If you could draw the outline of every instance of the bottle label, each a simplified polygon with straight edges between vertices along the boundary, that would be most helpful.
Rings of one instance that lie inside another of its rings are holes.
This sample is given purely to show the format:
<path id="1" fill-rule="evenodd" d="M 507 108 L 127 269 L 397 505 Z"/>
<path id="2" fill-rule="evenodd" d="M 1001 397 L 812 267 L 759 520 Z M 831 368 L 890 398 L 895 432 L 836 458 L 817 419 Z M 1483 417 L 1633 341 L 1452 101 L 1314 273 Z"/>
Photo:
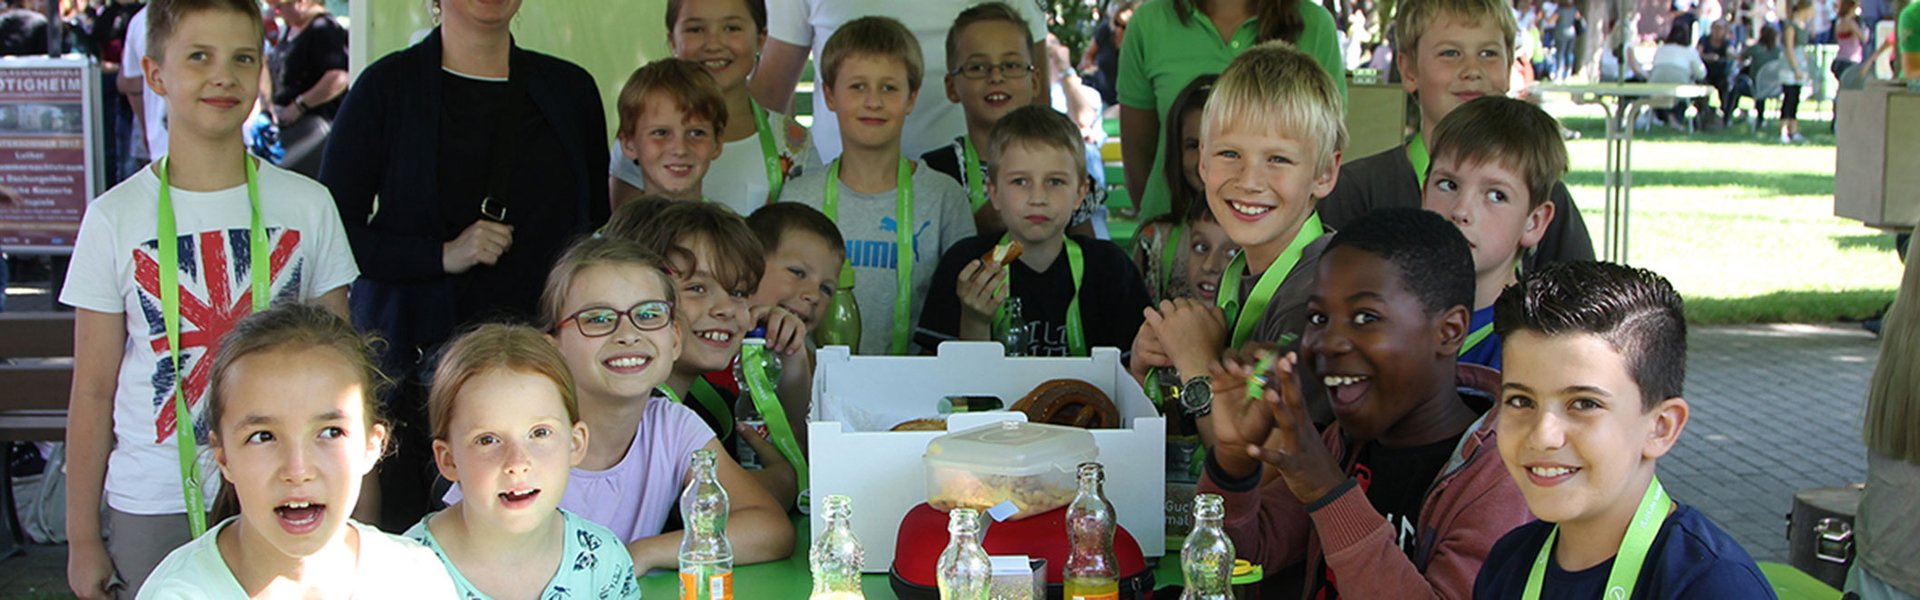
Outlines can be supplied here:
<path id="1" fill-rule="evenodd" d="M 736 453 L 739 465 L 746 470 L 760 470 L 763 466 L 751 444 L 744 437 L 740 437 L 735 440 L 737 444 Z M 768 428 L 765 421 L 761 419 L 741 419 L 740 423 L 747 425 L 752 432 L 764 440 L 769 438 Z"/>
<path id="2" fill-rule="evenodd" d="M 680 575 L 680 600 L 732 600 L 732 572 L 708 576 L 703 583 L 699 574 L 682 571 Z"/>

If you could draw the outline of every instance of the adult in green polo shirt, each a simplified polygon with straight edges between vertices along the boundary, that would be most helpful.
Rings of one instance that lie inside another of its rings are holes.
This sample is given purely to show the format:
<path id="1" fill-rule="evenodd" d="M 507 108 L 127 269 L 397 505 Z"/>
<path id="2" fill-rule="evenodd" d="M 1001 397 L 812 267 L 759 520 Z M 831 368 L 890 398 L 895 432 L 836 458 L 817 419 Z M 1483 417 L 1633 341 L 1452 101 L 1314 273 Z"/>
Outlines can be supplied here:
<path id="1" fill-rule="evenodd" d="M 1908 4 L 1898 15 L 1897 28 L 1898 49 L 1901 56 L 1900 60 L 1902 77 L 1911 80 L 1920 78 L 1920 1 L 1915 1 Z"/>
<path id="2" fill-rule="evenodd" d="M 1166 113 L 1177 95 L 1194 77 L 1220 72 L 1242 51 L 1268 39 L 1288 39 L 1317 60 L 1334 79 L 1344 99 L 1346 92 L 1345 68 L 1332 15 L 1316 2 L 1297 0 L 1151 0 L 1137 8 L 1122 43 L 1117 91 L 1121 107 L 1122 145 L 1127 187 L 1143 221 L 1169 211 L 1169 193 L 1160 167 Z M 1282 14 L 1295 13 L 1304 27 L 1289 37 Z M 1230 38 L 1222 35 L 1223 30 L 1233 32 Z"/>

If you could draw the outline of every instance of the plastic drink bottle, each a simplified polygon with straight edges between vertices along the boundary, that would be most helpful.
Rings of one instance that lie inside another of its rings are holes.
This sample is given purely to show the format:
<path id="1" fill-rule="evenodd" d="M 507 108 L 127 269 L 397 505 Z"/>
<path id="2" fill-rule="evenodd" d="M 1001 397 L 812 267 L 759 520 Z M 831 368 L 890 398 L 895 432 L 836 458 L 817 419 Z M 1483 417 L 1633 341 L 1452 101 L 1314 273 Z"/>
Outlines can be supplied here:
<path id="1" fill-rule="evenodd" d="M 833 346 L 846 346 L 857 353 L 861 340 L 862 324 L 859 307 L 854 295 L 855 275 L 849 263 L 843 263 L 836 290 L 831 297 L 814 333 L 815 341 L 820 347 Z"/>

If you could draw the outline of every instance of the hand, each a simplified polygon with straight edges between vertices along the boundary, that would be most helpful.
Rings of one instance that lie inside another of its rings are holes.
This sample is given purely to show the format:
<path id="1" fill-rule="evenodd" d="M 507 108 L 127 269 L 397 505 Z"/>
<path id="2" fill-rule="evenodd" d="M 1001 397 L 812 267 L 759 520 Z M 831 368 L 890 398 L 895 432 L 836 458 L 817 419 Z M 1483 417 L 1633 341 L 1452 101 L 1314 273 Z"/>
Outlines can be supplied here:
<path id="1" fill-rule="evenodd" d="M 754 322 L 766 328 L 766 338 L 769 349 L 784 357 L 789 357 L 805 350 L 805 339 L 808 334 L 807 326 L 798 315 L 778 305 L 752 307 L 752 315 Z"/>
<path id="2" fill-rule="evenodd" d="M 743 423 L 735 423 L 735 435 L 746 442 L 753 450 L 763 471 L 785 472 L 788 479 L 794 478 L 792 465 L 766 437 Z"/>
<path id="3" fill-rule="evenodd" d="M 1229 474 L 1239 478 L 1251 475 L 1258 466 L 1255 455 L 1250 452 L 1269 437 L 1274 421 L 1268 403 L 1249 400 L 1246 385 L 1261 352 L 1270 354 L 1276 350 L 1269 348 L 1249 349 L 1228 352 L 1220 362 L 1210 365 L 1212 412 L 1205 418 L 1210 420 L 1217 463 Z"/>
<path id="4" fill-rule="evenodd" d="M 1008 294 L 1006 283 L 1007 276 L 1005 270 L 985 265 L 982 261 L 976 259 L 968 263 L 959 274 L 956 284 L 956 293 L 961 302 L 965 318 L 970 318 L 982 322 L 991 323 Z"/>
<path id="5" fill-rule="evenodd" d="M 84 600 L 107 600 L 114 597 L 109 588 L 114 572 L 114 567 L 102 541 L 96 539 L 86 543 L 77 541 L 70 544 L 67 569 L 69 585 L 74 594 Z"/>
<path id="6" fill-rule="evenodd" d="M 1156 330 L 1149 324 L 1143 323 L 1133 342 L 1129 367 L 1130 373 L 1144 385 L 1145 375 L 1151 368 L 1168 367 L 1173 365 L 1172 358 L 1167 353 Z M 1157 318 L 1159 313 L 1150 307 L 1142 310 L 1149 320 Z"/>
<path id="7" fill-rule="evenodd" d="M 1189 298 L 1162 301 L 1158 314 L 1148 313 L 1146 323 L 1156 331 L 1165 351 L 1172 359 L 1174 365 L 1186 379 L 1206 371 L 1207 365 L 1215 360 L 1226 346 L 1226 323 L 1224 313 L 1216 306 Z"/>
<path id="8" fill-rule="evenodd" d="M 453 240 L 443 244 L 443 270 L 450 275 L 463 273 L 480 264 L 494 265 L 501 256 L 511 248 L 513 226 L 482 219 L 475 222 Z"/>
<path id="9" fill-rule="evenodd" d="M 288 126 L 297 121 L 300 117 L 304 115 L 305 111 L 301 109 L 299 103 L 295 102 L 284 106 L 279 106 L 275 107 L 275 111 L 276 123 L 283 127 Z"/>
<path id="10" fill-rule="evenodd" d="M 1297 353 L 1289 353 L 1278 361 L 1268 373 L 1268 384 L 1263 395 L 1263 402 L 1272 418 L 1272 430 L 1264 445 L 1247 448 L 1249 455 L 1277 469 L 1297 499 L 1304 504 L 1315 502 L 1346 480 L 1347 476 L 1323 442 L 1307 411 L 1295 373 L 1298 365 Z M 1217 398 L 1215 414 L 1219 414 L 1221 403 Z"/>

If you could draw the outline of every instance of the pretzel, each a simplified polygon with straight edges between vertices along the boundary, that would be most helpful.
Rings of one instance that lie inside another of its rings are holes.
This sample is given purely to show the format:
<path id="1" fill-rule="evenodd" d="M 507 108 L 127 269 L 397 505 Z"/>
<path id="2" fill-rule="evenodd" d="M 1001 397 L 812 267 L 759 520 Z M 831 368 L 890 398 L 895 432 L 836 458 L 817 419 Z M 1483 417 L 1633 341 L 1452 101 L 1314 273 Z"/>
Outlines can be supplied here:
<path id="1" fill-rule="evenodd" d="M 925 418 L 912 420 L 900 423 L 891 428 L 891 431 L 943 431 L 947 429 L 947 425 L 945 419 L 933 418 Z"/>
<path id="2" fill-rule="evenodd" d="M 998 245 L 979 258 L 983 263 L 997 268 L 1011 265 L 1024 251 L 1024 245 L 1017 240 L 1010 240 L 1006 244 Z"/>
<path id="3" fill-rule="evenodd" d="M 1120 420 L 1116 406 L 1106 393 L 1088 382 L 1075 379 L 1055 379 L 1041 384 L 1033 391 L 1013 405 L 1011 409 L 1027 413 L 1029 421 L 1094 429 L 1118 428 Z"/>

